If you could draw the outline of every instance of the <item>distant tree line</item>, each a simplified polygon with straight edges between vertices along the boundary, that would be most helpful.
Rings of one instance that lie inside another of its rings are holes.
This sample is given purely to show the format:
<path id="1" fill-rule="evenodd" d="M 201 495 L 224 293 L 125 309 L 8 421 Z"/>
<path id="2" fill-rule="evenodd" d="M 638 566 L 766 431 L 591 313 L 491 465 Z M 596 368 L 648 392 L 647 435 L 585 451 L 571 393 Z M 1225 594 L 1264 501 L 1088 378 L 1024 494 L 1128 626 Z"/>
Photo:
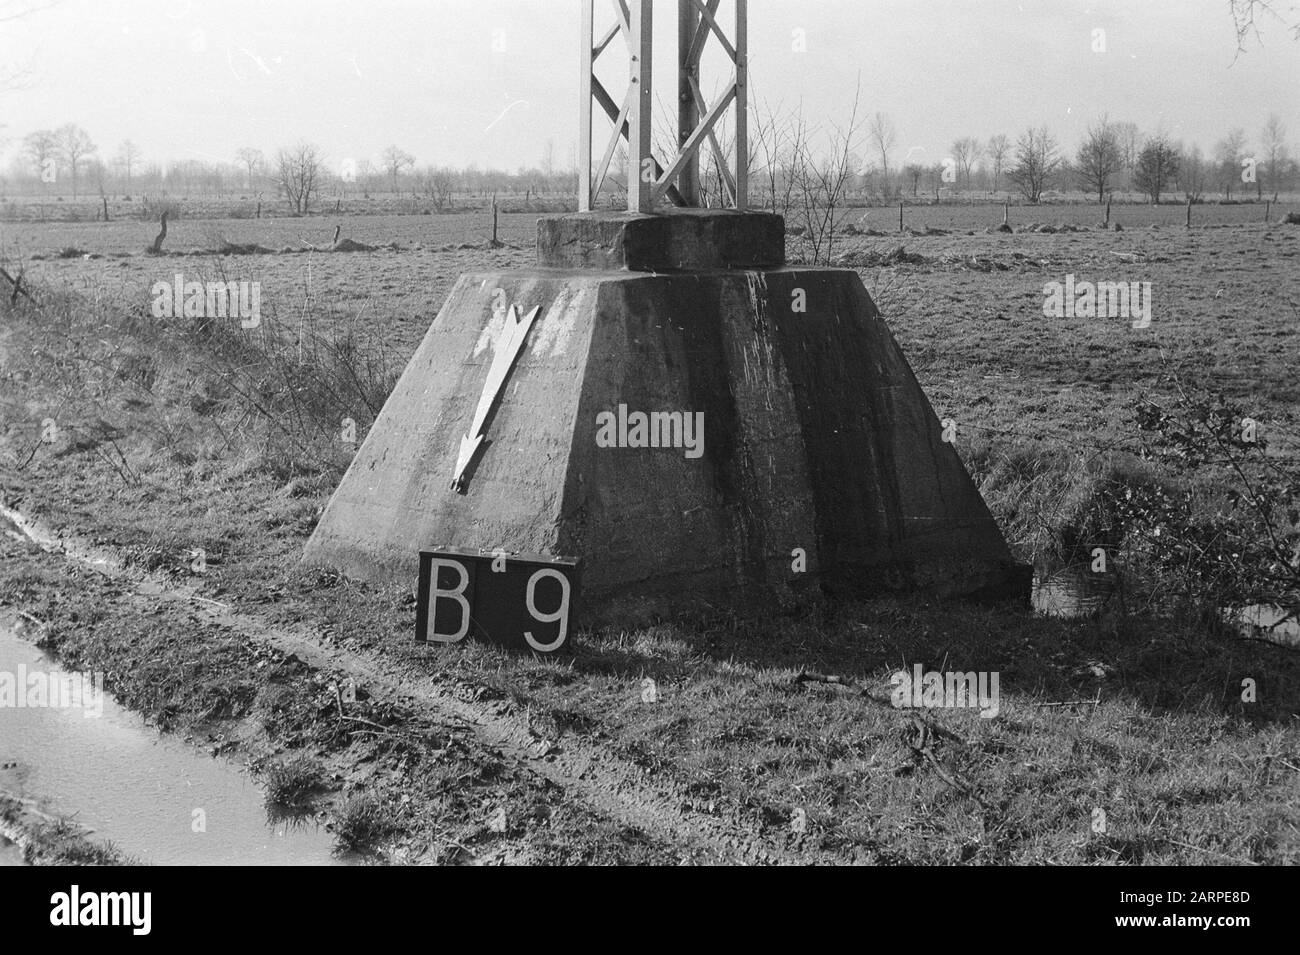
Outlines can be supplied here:
<path id="1" fill-rule="evenodd" d="M 848 126 L 822 130 L 820 147 L 812 145 L 818 135 L 800 111 L 783 113 L 753 104 L 750 158 L 751 201 L 787 214 L 802 201 L 805 215 L 817 216 L 812 179 L 834 192 L 831 204 L 1012 195 L 1037 203 L 1054 192 L 1083 191 L 1102 203 L 1115 194 L 1137 193 L 1156 203 L 1166 199 L 1263 198 L 1300 189 L 1300 163 L 1279 117 L 1272 114 L 1252 138 L 1241 128 L 1232 128 L 1208 151 L 1103 115 L 1089 126 L 1074 152 L 1066 152 L 1047 127 L 1030 127 L 1013 139 L 1005 134 L 957 137 L 946 155 L 919 162 L 913 150 L 896 162 L 898 135 L 887 113 L 859 114 L 856 104 Z M 423 199 L 439 211 L 454 206 L 457 196 L 515 195 L 534 196 L 572 195 L 576 189 L 576 170 L 556 168 L 553 142 L 548 142 L 538 165 L 511 171 L 425 164 L 394 143 L 373 158 L 328 160 L 318 146 L 304 141 L 267 155 L 255 147 L 238 148 L 228 162 L 150 160 L 131 140 L 125 140 L 106 158 L 80 125 L 30 132 L 0 180 L 0 196 L 99 196 L 240 197 L 284 202 L 292 214 L 304 214 L 323 199 L 402 195 Z M 726 177 L 713 152 L 703 154 L 701 180 L 706 205 L 723 201 Z M 606 185 L 612 203 L 624 187 L 621 172 L 612 172 Z M 721 151 L 730 155 L 734 146 L 720 127 Z"/>
<path id="2" fill-rule="evenodd" d="M 954 140 L 946 155 L 921 162 L 905 157 L 897 167 L 891 163 L 897 138 L 888 117 L 876 113 L 860 136 L 863 157 L 854 157 L 856 172 L 846 190 L 849 196 L 865 195 L 874 200 L 962 198 L 1008 193 L 1036 203 L 1052 192 L 1084 192 L 1103 202 L 1115 194 L 1137 193 L 1155 204 L 1170 197 L 1199 202 L 1216 193 L 1226 201 L 1250 196 L 1257 200 L 1300 190 L 1300 158 L 1288 141 L 1286 127 L 1276 114 L 1270 116 L 1253 139 L 1241 128 L 1230 129 L 1209 151 L 1175 140 L 1162 130 L 1146 133 L 1130 122 L 1116 122 L 1103 115 L 1089 127 L 1073 152 L 1065 151 L 1056 136 L 1045 127 L 1029 127 L 1013 139 L 1001 133 L 983 139 L 968 135 Z M 776 119 L 769 116 L 750 125 L 757 130 L 757 180 L 763 184 L 768 202 L 780 208 L 782 194 L 800 179 L 800 166 L 809 163 L 809 130 L 799 115 Z"/>
<path id="3" fill-rule="evenodd" d="M 538 166 L 512 171 L 417 164 L 415 156 L 392 144 L 374 158 L 328 160 L 318 146 L 305 141 L 279 149 L 271 156 L 254 147 L 237 148 L 229 163 L 194 160 L 150 161 L 135 143 L 125 139 L 107 159 L 84 129 L 72 123 L 58 129 L 33 131 L 22 139 L 20 152 L 0 175 L 0 197 L 26 196 L 83 198 L 87 196 L 240 197 L 285 202 L 292 213 L 303 214 L 325 198 L 365 198 L 385 194 L 425 199 L 438 211 L 453 205 L 456 197 L 497 194 L 537 196 L 575 193 L 577 171 L 556 169 L 553 146 L 549 141 Z"/>

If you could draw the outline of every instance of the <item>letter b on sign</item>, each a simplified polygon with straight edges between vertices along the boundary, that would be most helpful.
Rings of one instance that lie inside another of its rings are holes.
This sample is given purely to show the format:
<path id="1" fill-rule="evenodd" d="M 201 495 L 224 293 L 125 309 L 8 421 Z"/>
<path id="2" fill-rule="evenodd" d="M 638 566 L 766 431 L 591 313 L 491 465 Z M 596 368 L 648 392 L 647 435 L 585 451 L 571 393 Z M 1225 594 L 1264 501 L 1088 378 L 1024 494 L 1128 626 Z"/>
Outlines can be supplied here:
<path id="1" fill-rule="evenodd" d="M 429 561 L 427 568 L 422 553 L 419 589 L 420 622 L 425 627 L 423 635 L 417 635 L 417 639 L 448 643 L 459 642 L 469 631 L 471 620 L 471 594 L 467 593 L 472 582 L 470 564 L 455 559 L 436 557 Z"/>
<path id="2" fill-rule="evenodd" d="M 500 560 L 500 552 L 436 548 L 420 552 L 416 640 L 451 643 L 469 636 L 520 651 L 550 654 L 566 649 L 576 611 L 579 586 L 577 561 L 536 555 L 510 554 L 508 560 Z"/>

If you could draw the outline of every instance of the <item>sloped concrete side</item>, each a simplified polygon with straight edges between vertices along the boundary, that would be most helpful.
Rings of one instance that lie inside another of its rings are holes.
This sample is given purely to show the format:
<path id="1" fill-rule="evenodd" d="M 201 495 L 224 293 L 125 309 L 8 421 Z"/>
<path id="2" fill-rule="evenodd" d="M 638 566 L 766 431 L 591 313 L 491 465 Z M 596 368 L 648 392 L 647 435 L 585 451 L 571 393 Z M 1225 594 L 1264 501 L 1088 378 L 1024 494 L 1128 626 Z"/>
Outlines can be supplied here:
<path id="1" fill-rule="evenodd" d="M 656 613 L 724 608 L 744 612 L 816 591 L 817 562 L 813 506 L 799 421 L 781 359 L 773 344 L 770 329 L 756 314 L 746 272 L 615 277 L 603 283 L 577 424 L 560 541 L 563 551 L 583 554 L 585 605 L 596 620 L 637 620 Z M 703 453 L 693 458 L 684 447 L 601 447 L 597 445 L 598 415 L 617 414 L 620 404 L 629 412 L 703 414 Z M 806 571 L 793 573 L 791 553 L 796 546 L 806 549 Z"/>
<path id="2" fill-rule="evenodd" d="M 833 591 L 864 595 L 887 590 L 916 589 L 937 594 L 1027 598 L 1027 578 L 1014 563 L 998 527 L 951 444 L 942 441 L 940 423 L 900 349 L 856 273 L 837 269 L 784 269 L 764 273 L 773 320 L 789 372 L 804 431 L 817 506 L 817 532 L 826 587 Z M 807 309 L 799 313 L 792 308 L 796 299 Z"/>
<path id="3" fill-rule="evenodd" d="M 305 549 L 304 563 L 333 567 L 358 579 L 414 578 L 420 547 L 439 545 L 557 554 L 561 497 L 586 362 L 598 282 L 596 276 L 558 273 L 469 274 L 461 277 L 407 367 L 329 503 Z M 487 431 L 488 441 L 470 472 L 467 495 L 449 489 L 461 440 L 474 415 L 509 306 L 542 307 L 506 384 Z"/>

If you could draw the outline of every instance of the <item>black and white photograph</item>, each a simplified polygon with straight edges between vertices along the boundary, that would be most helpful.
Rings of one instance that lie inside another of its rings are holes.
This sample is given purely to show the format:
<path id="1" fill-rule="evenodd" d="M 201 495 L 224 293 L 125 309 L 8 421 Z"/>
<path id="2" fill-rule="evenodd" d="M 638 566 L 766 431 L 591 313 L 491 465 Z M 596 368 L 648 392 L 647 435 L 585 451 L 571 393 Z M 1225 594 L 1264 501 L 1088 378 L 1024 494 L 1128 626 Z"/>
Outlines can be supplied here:
<path id="1" fill-rule="evenodd" d="M 1245 872 L 1300 863 L 1300 1 L 1253 0 L 0 0 L 0 861 L 18 885 L 55 885 L 24 921 L 146 937 L 176 907 L 130 885 L 183 886 L 214 866 L 321 868 L 363 886 L 383 868 L 727 866 L 1035 869 L 1020 884 L 1108 879 L 1088 915 L 1113 935 L 1152 926 L 1231 934 L 1252 926 Z"/>

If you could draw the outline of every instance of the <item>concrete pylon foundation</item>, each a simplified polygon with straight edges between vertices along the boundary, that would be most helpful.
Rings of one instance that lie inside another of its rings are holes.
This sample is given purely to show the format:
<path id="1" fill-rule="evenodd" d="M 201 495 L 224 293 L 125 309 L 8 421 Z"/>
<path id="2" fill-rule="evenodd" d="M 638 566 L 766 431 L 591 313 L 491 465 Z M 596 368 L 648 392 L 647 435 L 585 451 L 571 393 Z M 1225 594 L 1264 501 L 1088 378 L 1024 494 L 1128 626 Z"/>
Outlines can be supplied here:
<path id="1" fill-rule="evenodd" d="M 917 589 L 944 596 L 1027 597 L 1028 585 L 897 345 L 856 273 L 849 270 L 784 267 L 782 221 L 768 214 L 694 211 L 662 216 L 588 214 L 541 220 L 537 270 L 467 274 L 457 282 L 337 489 L 306 548 L 303 560 L 365 579 L 414 578 L 421 547 L 442 546 L 548 554 L 582 561 L 584 623 L 629 624 L 690 611 L 764 612 L 827 591 L 848 596 Z M 466 464 L 466 435 L 478 425 L 485 438 Z"/>

